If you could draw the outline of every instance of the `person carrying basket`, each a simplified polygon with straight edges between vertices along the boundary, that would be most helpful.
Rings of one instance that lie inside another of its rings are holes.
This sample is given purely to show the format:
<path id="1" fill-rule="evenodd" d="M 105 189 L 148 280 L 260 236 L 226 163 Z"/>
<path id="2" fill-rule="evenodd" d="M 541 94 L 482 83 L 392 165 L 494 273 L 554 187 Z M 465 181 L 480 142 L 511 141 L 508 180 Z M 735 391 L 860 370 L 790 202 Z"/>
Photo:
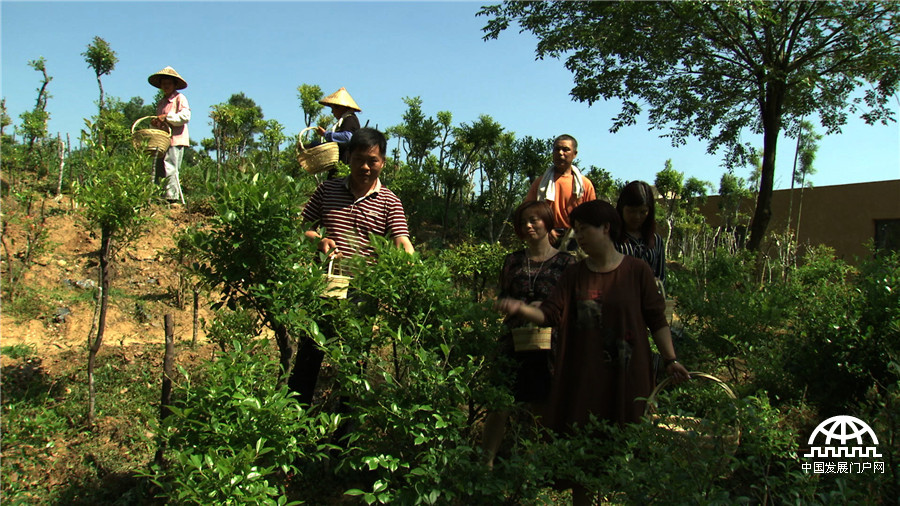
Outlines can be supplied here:
<path id="1" fill-rule="evenodd" d="M 328 142 L 334 142 L 338 143 L 340 161 L 349 165 L 349 157 L 348 144 L 354 132 L 360 128 L 360 122 L 356 115 L 361 109 L 343 86 L 339 90 L 319 100 L 320 104 L 329 106 L 337 122 L 330 132 L 320 126 L 316 128 L 317 133 Z M 331 168 L 328 172 L 328 178 L 332 179 L 336 173 L 336 168 Z"/>
<path id="2" fill-rule="evenodd" d="M 187 83 L 172 67 L 168 66 L 148 77 L 148 82 L 163 91 L 164 96 L 157 105 L 157 116 L 150 122 L 153 126 L 158 128 L 166 124 L 171 128 L 171 139 L 169 147 L 164 157 L 157 158 L 155 175 L 157 184 L 164 181 L 165 187 L 165 197 L 169 203 L 179 203 L 184 204 L 184 199 L 180 184 L 179 173 L 184 153 L 184 147 L 189 145 L 188 125 L 191 115 L 190 107 L 188 101 L 184 95 L 178 91 L 187 88 Z"/>

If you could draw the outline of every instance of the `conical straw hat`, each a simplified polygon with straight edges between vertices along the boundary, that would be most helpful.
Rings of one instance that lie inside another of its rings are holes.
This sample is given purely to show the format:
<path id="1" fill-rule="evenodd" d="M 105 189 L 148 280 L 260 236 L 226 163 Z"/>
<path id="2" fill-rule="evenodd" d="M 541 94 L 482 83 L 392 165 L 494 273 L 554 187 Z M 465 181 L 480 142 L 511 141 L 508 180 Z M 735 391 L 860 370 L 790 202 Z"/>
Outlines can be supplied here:
<path id="1" fill-rule="evenodd" d="M 343 86 L 341 88 L 332 94 L 325 97 L 319 101 L 320 104 L 327 105 L 337 105 L 346 107 L 361 113 L 360 108 Z"/>
<path id="2" fill-rule="evenodd" d="M 170 66 L 167 66 L 149 77 L 148 82 L 155 87 L 160 88 L 160 82 L 163 77 L 172 77 L 176 82 L 175 90 L 179 90 L 184 89 L 188 86 L 186 81 Z"/>

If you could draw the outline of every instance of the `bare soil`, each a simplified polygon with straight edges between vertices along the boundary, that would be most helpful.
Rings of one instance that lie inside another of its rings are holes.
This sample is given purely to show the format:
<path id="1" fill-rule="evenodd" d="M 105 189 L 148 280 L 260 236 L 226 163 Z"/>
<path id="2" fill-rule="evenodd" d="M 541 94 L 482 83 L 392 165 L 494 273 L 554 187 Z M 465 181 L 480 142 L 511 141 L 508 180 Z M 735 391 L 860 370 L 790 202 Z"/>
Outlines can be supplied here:
<path id="1" fill-rule="evenodd" d="M 31 294 L 34 307 L 22 312 L 20 302 L 13 312 L 0 307 L 0 342 L 2 346 L 27 345 L 43 360 L 43 367 L 51 374 L 62 351 L 85 349 L 95 315 L 94 288 L 98 282 L 98 265 L 99 235 L 86 227 L 82 214 L 66 196 L 58 200 L 48 198 L 45 203 L 47 238 L 45 252 L 37 257 L 19 283 Z M 174 249 L 176 233 L 202 220 L 203 216 L 189 212 L 183 207 L 152 206 L 153 219 L 148 231 L 139 239 L 119 252 L 112 272 L 110 306 L 101 354 L 137 344 L 164 343 L 164 314 L 171 313 L 175 319 L 175 341 L 190 341 L 193 336 L 193 316 L 190 290 L 184 291 L 184 307 L 178 307 L 175 296 L 180 282 L 176 262 L 166 251 Z M 10 219 L 3 232 L 14 257 L 25 248 L 23 226 Z M 207 301 L 201 299 L 199 317 L 209 320 L 211 315 Z M 21 212 L 13 203 L 3 200 L 4 216 Z M 2 280 L 6 284 L 8 274 L 7 257 L 4 250 Z M 7 357 L 2 357 L 3 365 L 9 365 Z M 201 325 L 198 341 L 204 337 Z M 4 306 L 12 305 L 4 299 Z"/>

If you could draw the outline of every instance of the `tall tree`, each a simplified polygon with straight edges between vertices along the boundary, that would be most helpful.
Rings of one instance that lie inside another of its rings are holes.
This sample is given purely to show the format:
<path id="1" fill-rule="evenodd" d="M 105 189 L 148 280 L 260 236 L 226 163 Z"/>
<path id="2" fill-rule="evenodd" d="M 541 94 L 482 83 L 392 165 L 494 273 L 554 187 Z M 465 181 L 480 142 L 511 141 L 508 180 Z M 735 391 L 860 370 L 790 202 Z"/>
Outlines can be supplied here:
<path id="1" fill-rule="evenodd" d="M 104 92 L 102 84 L 101 76 L 109 74 L 114 69 L 118 59 L 115 52 L 106 41 L 98 36 L 95 36 L 91 44 L 88 45 L 86 51 L 82 53 L 90 68 L 94 70 L 100 91 L 99 106 L 99 110 L 102 112 L 104 108 Z"/>
<path id="2" fill-rule="evenodd" d="M 5 134 L 4 129 L 8 126 L 12 124 L 12 120 L 8 114 L 8 111 L 6 106 L 5 97 L 0 100 L 0 139 Z"/>
<path id="3" fill-rule="evenodd" d="M 403 101 L 407 106 L 407 111 L 402 115 L 403 122 L 399 125 L 390 128 L 389 131 L 395 136 L 399 138 L 403 149 L 406 153 L 406 163 L 420 171 L 429 153 L 439 145 L 439 122 L 431 117 L 426 117 L 422 110 L 422 99 L 418 97 L 404 97 Z"/>
<path id="4" fill-rule="evenodd" d="M 46 89 L 53 77 L 49 76 L 47 72 L 45 59 L 42 57 L 39 58 L 28 62 L 29 66 L 42 73 L 41 87 L 37 89 L 38 93 L 34 109 L 23 113 L 19 116 L 22 120 L 21 128 L 23 136 L 28 145 L 29 152 L 33 152 L 34 144 L 47 136 L 47 124 L 50 116 L 46 109 L 50 96 Z"/>
<path id="5" fill-rule="evenodd" d="M 806 178 L 810 175 L 815 174 L 816 170 L 813 166 L 818 148 L 818 144 L 821 140 L 823 136 L 816 133 L 812 124 L 805 120 L 800 122 L 797 140 L 791 184 L 791 189 L 789 203 L 789 210 L 787 224 L 787 229 L 790 230 L 792 218 L 793 200 L 793 190 L 796 184 L 800 186 L 800 198 L 796 228 L 796 234 L 799 235 L 800 218 L 802 211 L 802 198 L 804 188 L 811 184 L 807 183 Z"/>
<path id="6" fill-rule="evenodd" d="M 297 88 L 300 106 L 304 114 L 304 122 L 307 128 L 312 126 L 319 116 L 324 107 L 323 105 L 318 103 L 318 100 L 322 98 L 323 94 L 321 89 L 318 85 L 302 84 Z"/>
<path id="7" fill-rule="evenodd" d="M 261 133 L 266 126 L 263 117 L 262 109 L 252 99 L 247 97 L 242 93 L 232 94 L 227 102 L 214 105 L 210 114 L 213 124 L 213 143 L 204 143 L 204 148 L 215 150 L 217 154 L 217 181 L 221 178 L 221 166 L 230 161 L 240 160 L 246 150 L 256 146 L 255 135 Z"/>
<path id="8" fill-rule="evenodd" d="M 897 92 L 900 81 L 900 22 L 897 1 L 864 2 L 736 1 L 647 2 L 511 2 L 482 8 L 478 14 L 491 17 L 484 29 L 486 39 L 496 38 L 514 21 L 538 37 L 536 56 L 562 58 L 576 80 L 571 96 L 580 101 L 622 99 L 622 110 L 613 120 L 611 131 L 636 123 L 645 104 L 651 128 L 668 128 L 673 145 L 684 144 L 688 136 L 707 140 L 710 153 L 726 148 L 725 164 L 730 167 L 743 161 L 751 148 L 740 140 L 745 129 L 763 136 L 763 156 L 758 197 L 747 248 L 758 250 L 770 220 L 778 134 L 803 118 L 817 113 L 828 133 L 839 132 L 847 117 L 845 112 L 858 113 L 868 123 L 895 121 L 887 100 Z M 871 83 L 862 98 L 850 98 L 854 90 Z"/>
<path id="9" fill-rule="evenodd" d="M 671 159 L 666 159 L 664 169 L 656 174 L 654 184 L 663 201 L 663 205 L 664 217 L 667 225 L 665 245 L 667 249 L 670 242 L 678 209 L 679 200 L 684 188 L 684 173 L 677 171 L 673 168 Z M 668 252 L 666 251 L 666 257 L 668 257 Z"/>

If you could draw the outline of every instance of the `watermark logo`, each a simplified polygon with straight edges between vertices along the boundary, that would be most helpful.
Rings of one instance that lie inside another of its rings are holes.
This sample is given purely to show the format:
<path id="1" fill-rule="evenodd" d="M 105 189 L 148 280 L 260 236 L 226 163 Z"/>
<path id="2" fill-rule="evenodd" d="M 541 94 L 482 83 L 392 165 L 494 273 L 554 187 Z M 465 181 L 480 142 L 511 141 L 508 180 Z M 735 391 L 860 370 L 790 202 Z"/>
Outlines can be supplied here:
<path id="1" fill-rule="evenodd" d="M 857 462 L 847 461 L 842 459 L 871 459 L 883 456 L 877 451 L 878 438 L 870 426 L 865 422 L 853 416 L 839 415 L 830 418 L 820 423 L 812 433 L 808 441 L 810 451 L 802 456 L 811 459 L 816 459 L 813 463 L 805 462 L 801 465 L 805 471 L 812 471 L 816 473 L 884 472 L 884 462 Z M 836 462 L 832 460 L 824 461 L 822 459 L 841 459 Z"/>

